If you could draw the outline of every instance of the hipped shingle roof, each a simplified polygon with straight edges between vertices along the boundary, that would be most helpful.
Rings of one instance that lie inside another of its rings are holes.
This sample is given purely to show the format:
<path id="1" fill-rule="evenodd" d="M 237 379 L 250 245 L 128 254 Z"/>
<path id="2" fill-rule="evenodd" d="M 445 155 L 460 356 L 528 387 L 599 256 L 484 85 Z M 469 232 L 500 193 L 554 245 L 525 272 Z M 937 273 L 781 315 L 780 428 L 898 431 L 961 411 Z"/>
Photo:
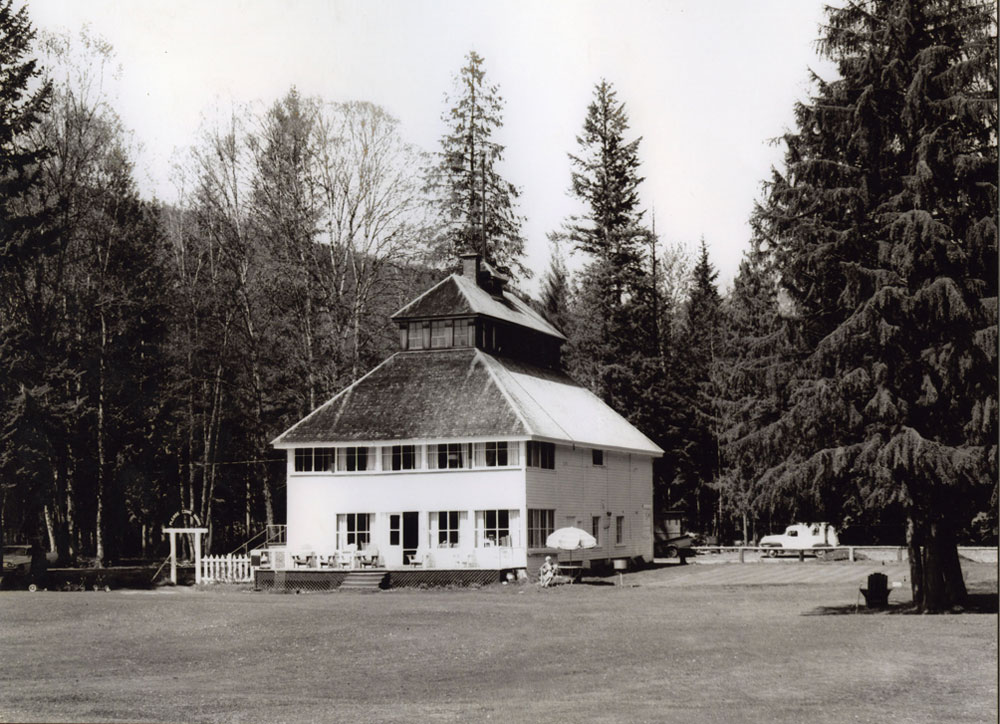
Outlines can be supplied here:
<path id="1" fill-rule="evenodd" d="M 565 374 L 494 356 L 473 348 L 398 352 L 274 440 L 276 446 L 318 446 L 348 443 L 455 439 L 524 437 L 660 455 L 662 450 L 588 390 L 581 387 Z"/>
<path id="2" fill-rule="evenodd" d="M 522 300 L 509 292 L 503 292 L 503 296 L 494 296 L 464 276 L 452 274 L 392 315 L 394 320 L 471 315 L 476 314 L 490 317 L 531 329 L 565 341 L 565 336 Z"/>

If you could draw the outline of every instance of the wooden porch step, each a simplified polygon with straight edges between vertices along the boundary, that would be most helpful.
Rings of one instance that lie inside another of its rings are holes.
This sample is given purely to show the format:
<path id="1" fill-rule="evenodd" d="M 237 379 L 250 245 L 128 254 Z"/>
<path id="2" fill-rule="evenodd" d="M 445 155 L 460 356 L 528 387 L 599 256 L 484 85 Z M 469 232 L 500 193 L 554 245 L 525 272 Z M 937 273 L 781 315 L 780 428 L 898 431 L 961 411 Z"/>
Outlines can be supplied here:
<path id="1" fill-rule="evenodd" d="M 380 589 L 381 585 L 387 574 L 387 571 L 366 571 L 358 570 L 349 572 L 338 587 L 342 590 L 376 591 Z"/>

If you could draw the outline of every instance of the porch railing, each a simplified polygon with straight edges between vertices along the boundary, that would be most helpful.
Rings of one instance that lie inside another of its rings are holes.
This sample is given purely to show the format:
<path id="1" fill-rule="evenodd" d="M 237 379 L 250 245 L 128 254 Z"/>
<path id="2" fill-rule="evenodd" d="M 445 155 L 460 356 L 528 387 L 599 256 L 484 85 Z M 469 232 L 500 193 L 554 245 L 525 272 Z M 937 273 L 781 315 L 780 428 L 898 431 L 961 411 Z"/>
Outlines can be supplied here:
<path id="1" fill-rule="evenodd" d="M 238 583 L 253 582 L 253 571 L 251 565 L 251 560 L 249 556 L 235 556 L 230 554 L 226 556 L 207 556 L 202 558 L 201 563 L 202 568 L 201 577 L 202 582 L 219 583 Z"/>
<path id="2" fill-rule="evenodd" d="M 266 548 L 272 546 L 285 545 L 287 537 L 287 525 L 268 525 L 263 529 L 232 551 L 230 555 L 239 554 L 246 554 L 253 548 Z"/>

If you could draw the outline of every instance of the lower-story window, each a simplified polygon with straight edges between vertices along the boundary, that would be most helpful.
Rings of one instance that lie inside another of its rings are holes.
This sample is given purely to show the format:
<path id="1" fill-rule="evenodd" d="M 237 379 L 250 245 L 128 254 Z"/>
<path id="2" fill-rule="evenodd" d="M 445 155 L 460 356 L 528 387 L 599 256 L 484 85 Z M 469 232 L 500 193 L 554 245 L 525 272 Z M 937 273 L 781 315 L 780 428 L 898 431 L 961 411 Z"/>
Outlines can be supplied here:
<path id="1" fill-rule="evenodd" d="M 338 549 L 343 549 L 348 546 L 355 546 L 360 550 L 367 546 L 371 541 L 371 513 L 350 513 L 348 514 L 338 514 L 338 520 L 337 533 Z"/>
<path id="2" fill-rule="evenodd" d="M 466 518 L 466 513 L 462 511 L 439 511 L 429 513 L 428 524 L 429 543 L 430 547 L 458 547 L 460 542 L 460 531 L 461 521 Z"/>
<path id="3" fill-rule="evenodd" d="M 601 516 L 592 516 L 591 529 L 591 533 L 599 545 L 601 544 L 600 534 Z"/>
<path id="4" fill-rule="evenodd" d="M 624 516 L 616 516 L 616 544 L 624 544 Z"/>
<path id="5" fill-rule="evenodd" d="M 544 547 L 548 536 L 554 531 L 554 510 L 546 509 L 530 509 L 527 511 L 528 519 L 528 548 L 539 548 Z"/>
<path id="6" fill-rule="evenodd" d="M 483 547 L 500 546 L 505 547 L 520 547 L 518 528 L 518 510 L 513 510 L 484 510 L 476 511 L 476 547 Z"/>

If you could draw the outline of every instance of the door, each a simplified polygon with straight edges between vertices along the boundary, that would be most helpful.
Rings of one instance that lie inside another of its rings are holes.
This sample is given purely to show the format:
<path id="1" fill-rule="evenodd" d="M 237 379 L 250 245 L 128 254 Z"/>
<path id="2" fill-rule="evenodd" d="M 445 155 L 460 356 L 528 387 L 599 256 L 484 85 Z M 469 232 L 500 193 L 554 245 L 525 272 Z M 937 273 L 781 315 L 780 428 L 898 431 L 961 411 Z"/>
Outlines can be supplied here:
<path id="1" fill-rule="evenodd" d="M 419 512 L 402 512 L 402 561 L 404 565 L 411 563 L 415 558 L 419 544 L 419 532 L 418 528 L 419 520 Z"/>
<path id="2" fill-rule="evenodd" d="M 386 564 L 390 566 L 400 566 L 403 562 L 401 531 L 401 521 L 402 515 L 399 513 L 391 513 L 388 517 L 389 525 L 388 550 L 385 557 Z"/>

